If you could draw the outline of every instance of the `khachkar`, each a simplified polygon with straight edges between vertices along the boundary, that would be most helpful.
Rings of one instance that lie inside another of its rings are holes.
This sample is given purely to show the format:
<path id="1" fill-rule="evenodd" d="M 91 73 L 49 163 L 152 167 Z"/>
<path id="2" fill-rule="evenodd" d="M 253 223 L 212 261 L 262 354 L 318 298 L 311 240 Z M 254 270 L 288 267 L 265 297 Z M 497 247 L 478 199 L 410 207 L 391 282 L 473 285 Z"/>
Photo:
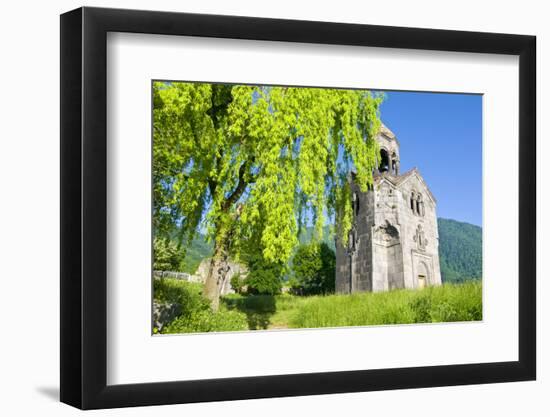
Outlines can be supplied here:
<path id="1" fill-rule="evenodd" d="M 399 143 L 393 133 L 383 124 L 377 138 L 381 150 L 379 166 L 374 175 L 373 187 L 362 193 L 354 182 L 354 174 L 350 173 L 351 190 L 354 219 L 346 247 L 336 238 L 336 291 L 342 293 L 366 291 L 383 291 L 400 288 L 421 288 L 431 285 L 441 285 L 441 279 L 438 250 L 438 235 L 436 209 L 436 200 L 416 167 L 402 175 L 399 171 Z"/>

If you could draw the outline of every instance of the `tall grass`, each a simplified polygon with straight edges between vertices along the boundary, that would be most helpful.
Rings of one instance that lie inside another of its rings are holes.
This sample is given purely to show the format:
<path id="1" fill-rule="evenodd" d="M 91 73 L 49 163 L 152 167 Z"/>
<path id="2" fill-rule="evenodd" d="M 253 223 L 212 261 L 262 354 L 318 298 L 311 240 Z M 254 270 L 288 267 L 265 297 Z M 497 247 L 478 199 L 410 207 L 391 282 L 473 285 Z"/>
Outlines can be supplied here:
<path id="1" fill-rule="evenodd" d="M 476 281 L 458 285 L 448 284 L 438 287 L 431 287 L 420 290 L 398 290 L 381 293 L 364 293 L 349 295 L 334 295 L 323 297 L 308 297 L 290 317 L 289 327 L 296 328 L 309 328 L 417 323 L 463 321 L 473 321 L 482 319 L 482 290 L 481 281 Z"/>
<path id="2" fill-rule="evenodd" d="M 285 294 L 275 296 L 263 295 L 244 296 L 235 294 L 223 297 L 219 312 L 212 312 L 208 303 L 202 295 L 202 285 L 166 279 L 155 281 L 155 300 L 177 303 L 182 307 L 182 314 L 162 328 L 162 333 L 178 333 L 297 328 L 311 328 L 442 322 L 482 320 L 482 281 L 476 281 L 460 284 L 449 284 L 417 290 L 397 290 L 380 293 L 365 293 L 304 297 Z"/>

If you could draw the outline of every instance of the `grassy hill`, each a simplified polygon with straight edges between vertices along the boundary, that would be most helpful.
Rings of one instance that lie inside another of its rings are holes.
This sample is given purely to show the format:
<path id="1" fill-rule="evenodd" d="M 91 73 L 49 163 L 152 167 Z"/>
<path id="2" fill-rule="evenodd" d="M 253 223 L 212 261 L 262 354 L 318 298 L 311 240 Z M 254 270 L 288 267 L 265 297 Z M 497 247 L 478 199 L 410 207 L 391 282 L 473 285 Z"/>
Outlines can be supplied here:
<path id="1" fill-rule="evenodd" d="M 481 278 L 482 272 L 482 231 L 481 227 L 455 220 L 438 218 L 440 260 L 442 277 L 444 282 L 462 282 L 468 280 Z M 202 259 L 212 256 L 212 244 L 206 241 L 205 236 L 197 235 L 188 249 L 186 256 L 179 269 L 184 272 L 194 273 Z M 310 240 L 313 232 L 313 228 L 306 228 L 300 236 L 300 242 L 304 243 Z M 329 233 L 329 226 L 325 226 L 323 239 L 334 249 L 334 242 Z"/>

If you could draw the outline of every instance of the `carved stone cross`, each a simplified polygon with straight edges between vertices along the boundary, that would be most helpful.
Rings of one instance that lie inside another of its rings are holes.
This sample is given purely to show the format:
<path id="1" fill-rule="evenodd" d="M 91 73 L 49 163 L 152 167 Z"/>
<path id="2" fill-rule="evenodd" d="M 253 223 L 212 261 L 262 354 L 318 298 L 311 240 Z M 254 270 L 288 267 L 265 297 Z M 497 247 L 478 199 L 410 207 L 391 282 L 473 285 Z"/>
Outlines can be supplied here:
<path id="1" fill-rule="evenodd" d="M 425 251 L 428 241 L 425 236 L 425 234 L 423 230 L 421 225 L 418 225 L 415 236 L 413 238 L 414 240 L 417 244 L 418 249 L 422 251 Z"/>

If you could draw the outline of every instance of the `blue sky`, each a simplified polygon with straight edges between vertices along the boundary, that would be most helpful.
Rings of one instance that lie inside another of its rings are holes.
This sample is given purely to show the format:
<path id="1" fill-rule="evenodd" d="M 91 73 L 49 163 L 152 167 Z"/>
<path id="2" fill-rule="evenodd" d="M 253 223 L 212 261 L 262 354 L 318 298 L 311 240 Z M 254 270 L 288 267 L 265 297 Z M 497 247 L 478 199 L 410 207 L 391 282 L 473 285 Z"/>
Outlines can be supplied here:
<path id="1" fill-rule="evenodd" d="M 384 124 L 395 133 L 400 143 L 401 174 L 416 166 L 426 181 L 437 201 L 437 217 L 449 218 L 482 226 L 482 95 L 404 92 L 385 92 L 386 98 L 381 107 L 381 118 Z"/>

